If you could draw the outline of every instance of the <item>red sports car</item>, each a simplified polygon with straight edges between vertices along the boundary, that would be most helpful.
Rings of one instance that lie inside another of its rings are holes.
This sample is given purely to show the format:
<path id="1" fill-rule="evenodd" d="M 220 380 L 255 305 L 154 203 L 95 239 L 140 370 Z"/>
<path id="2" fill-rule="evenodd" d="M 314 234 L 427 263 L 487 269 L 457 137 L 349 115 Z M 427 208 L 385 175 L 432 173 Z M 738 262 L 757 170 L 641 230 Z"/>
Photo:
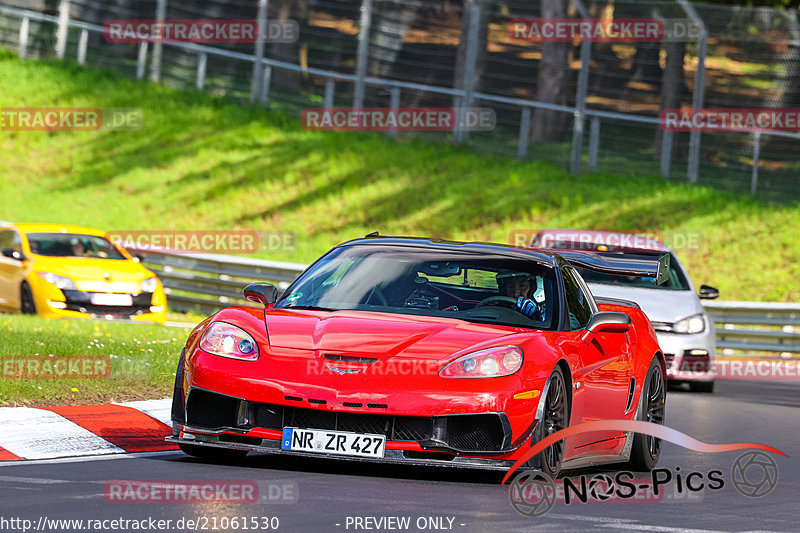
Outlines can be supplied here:
<path id="1" fill-rule="evenodd" d="M 264 282 L 247 286 L 243 294 L 264 307 L 227 307 L 199 324 L 189 337 L 179 363 L 172 411 L 173 437 L 167 437 L 189 455 L 221 459 L 239 458 L 251 451 L 389 463 L 506 469 L 538 440 L 568 426 L 599 419 L 633 419 L 664 423 L 665 367 L 651 324 L 636 304 L 623 300 L 595 300 L 574 265 L 600 271 L 652 276 L 662 281 L 668 279 L 668 256 L 617 259 L 581 252 L 552 253 L 500 245 L 371 236 L 336 246 L 311 265 L 277 300 L 277 288 Z M 660 456 L 660 441 L 652 437 L 609 431 L 582 434 L 553 445 L 532 459 L 530 465 L 554 477 L 563 469 L 622 461 L 628 469 L 651 470 Z"/>

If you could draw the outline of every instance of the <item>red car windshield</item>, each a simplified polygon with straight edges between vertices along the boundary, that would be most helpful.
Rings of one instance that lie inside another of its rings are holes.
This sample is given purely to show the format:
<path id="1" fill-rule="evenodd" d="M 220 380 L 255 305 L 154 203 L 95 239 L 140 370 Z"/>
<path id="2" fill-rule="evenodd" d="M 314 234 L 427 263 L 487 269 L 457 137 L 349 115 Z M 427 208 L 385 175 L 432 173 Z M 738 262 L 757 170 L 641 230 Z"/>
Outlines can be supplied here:
<path id="1" fill-rule="evenodd" d="M 556 329 L 558 298 L 553 268 L 532 259 L 482 252 L 386 245 L 355 245 L 337 248 L 322 258 L 291 285 L 276 304 L 275 308 L 296 308 L 330 310 L 359 310 L 454 318 L 473 322 L 490 323 L 541 329 Z M 514 304 L 520 296 L 533 300 L 541 311 L 536 320 L 514 309 Z"/>

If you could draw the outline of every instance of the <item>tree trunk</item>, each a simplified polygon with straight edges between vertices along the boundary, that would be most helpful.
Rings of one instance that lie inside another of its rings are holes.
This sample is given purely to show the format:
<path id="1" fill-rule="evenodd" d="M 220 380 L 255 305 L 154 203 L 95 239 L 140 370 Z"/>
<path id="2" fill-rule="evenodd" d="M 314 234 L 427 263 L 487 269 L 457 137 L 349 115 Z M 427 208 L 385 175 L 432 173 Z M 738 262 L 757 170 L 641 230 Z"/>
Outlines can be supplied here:
<path id="1" fill-rule="evenodd" d="M 569 43 L 553 42 L 542 42 L 542 58 L 539 64 L 535 101 L 566 106 L 566 92 L 569 74 L 569 65 L 568 61 Z M 565 124 L 569 114 L 564 112 L 538 108 L 533 112 L 530 137 L 531 142 L 550 141 L 558 140 L 561 136 Z M 567 0 L 549 0 L 542 3 L 542 18 L 566 18 L 566 8 Z"/>
<path id="2" fill-rule="evenodd" d="M 686 93 L 684 74 L 684 61 L 686 50 L 686 42 L 668 42 L 665 44 L 666 54 L 666 61 L 661 80 L 661 88 L 660 99 L 661 101 L 660 110 L 672 108 L 677 108 L 681 106 L 682 95 Z M 661 156 L 661 149 L 663 138 L 663 131 L 660 126 L 656 131 L 656 135 L 654 145 L 654 159 L 659 160 Z"/>

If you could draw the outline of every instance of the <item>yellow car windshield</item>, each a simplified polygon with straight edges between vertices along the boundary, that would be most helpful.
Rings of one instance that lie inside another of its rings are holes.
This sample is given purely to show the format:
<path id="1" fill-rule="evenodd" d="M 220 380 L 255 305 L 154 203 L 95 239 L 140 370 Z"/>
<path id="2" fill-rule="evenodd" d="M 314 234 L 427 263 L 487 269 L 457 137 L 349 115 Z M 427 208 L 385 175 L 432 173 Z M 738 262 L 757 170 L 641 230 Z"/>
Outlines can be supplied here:
<path id="1" fill-rule="evenodd" d="M 60 233 L 29 233 L 27 236 L 31 252 L 37 255 L 53 257 L 85 257 L 107 259 L 123 260 L 127 258 L 107 239 L 100 236 L 80 234 Z"/>

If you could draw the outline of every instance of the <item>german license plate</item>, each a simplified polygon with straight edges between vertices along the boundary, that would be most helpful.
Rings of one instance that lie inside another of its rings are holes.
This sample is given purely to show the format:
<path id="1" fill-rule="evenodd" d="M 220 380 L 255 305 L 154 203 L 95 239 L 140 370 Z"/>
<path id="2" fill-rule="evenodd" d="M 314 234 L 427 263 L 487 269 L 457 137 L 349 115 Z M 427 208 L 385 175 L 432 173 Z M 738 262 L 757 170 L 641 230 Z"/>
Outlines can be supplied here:
<path id="1" fill-rule="evenodd" d="M 385 435 L 363 434 L 348 432 L 294 428 L 288 427 L 283 429 L 283 436 L 281 446 L 282 450 L 300 451 L 325 454 L 345 455 L 350 456 L 376 458 L 383 458 L 385 450 Z"/>
<path id="2" fill-rule="evenodd" d="M 90 294 L 90 300 L 93 305 L 120 306 L 131 306 L 133 302 L 130 294 L 97 293 L 96 293 Z"/>

